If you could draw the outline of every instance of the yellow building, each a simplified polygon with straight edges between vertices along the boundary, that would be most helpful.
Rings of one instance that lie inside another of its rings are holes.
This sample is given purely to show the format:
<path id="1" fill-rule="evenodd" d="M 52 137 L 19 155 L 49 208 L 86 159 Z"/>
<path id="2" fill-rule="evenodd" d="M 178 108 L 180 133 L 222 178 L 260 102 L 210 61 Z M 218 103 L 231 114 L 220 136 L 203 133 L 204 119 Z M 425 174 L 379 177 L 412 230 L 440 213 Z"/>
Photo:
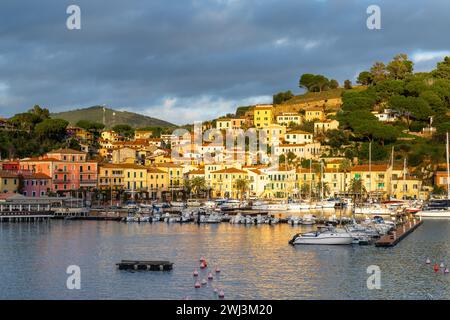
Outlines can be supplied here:
<path id="1" fill-rule="evenodd" d="M 135 130 L 134 138 L 135 140 L 142 139 L 148 139 L 152 138 L 153 132 L 149 130 Z"/>
<path id="2" fill-rule="evenodd" d="M 19 178 L 17 174 L 8 172 L 6 171 L 1 171 L 0 169 L 0 193 L 16 193 L 18 192 L 19 182 Z"/>
<path id="3" fill-rule="evenodd" d="M 108 131 L 103 131 L 101 134 L 101 138 L 110 142 L 117 142 L 122 140 L 122 137 L 117 133 L 112 130 L 106 130 Z"/>
<path id="4" fill-rule="evenodd" d="M 157 163 L 156 162 L 155 167 L 162 171 L 164 171 L 166 174 L 167 179 L 165 184 L 167 185 L 169 190 L 182 189 L 183 187 L 183 178 L 184 170 L 183 172 L 184 167 L 181 165 L 170 162 L 166 162 L 168 163 Z"/>
<path id="5" fill-rule="evenodd" d="M 296 191 L 296 170 L 294 169 L 287 168 L 283 166 L 280 166 L 276 169 L 271 169 L 267 171 L 267 183 L 265 189 L 264 195 L 268 198 L 285 199 L 295 197 Z"/>
<path id="6" fill-rule="evenodd" d="M 73 126 L 69 126 L 68 128 L 67 126 L 67 132 L 71 135 L 83 141 L 89 142 L 93 142 L 94 138 L 94 137 L 93 133 L 89 131 L 82 128 Z"/>
<path id="7" fill-rule="evenodd" d="M 227 118 L 216 119 L 216 129 L 220 130 L 224 130 L 231 129 L 232 127 L 232 123 L 231 119 Z"/>
<path id="8" fill-rule="evenodd" d="M 420 199 L 425 200 L 426 196 L 422 196 L 423 192 L 421 192 L 422 186 L 422 181 L 416 178 L 410 177 L 404 177 L 406 178 L 401 178 L 397 180 L 391 180 L 392 187 L 391 196 L 397 199 Z"/>
<path id="9" fill-rule="evenodd" d="M 275 142 L 279 142 L 279 141 L 284 139 L 286 132 L 286 127 L 278 124 L 271 124 L 267 126 L 264 129 L 266 136 L 266 143 L 271 144 Z"/>
<path id="10" fill-rule="evenodd" d="M 351 175 L 347 172 L 341 171 L 338 167 L 333 169 L 324 169 L 322 178 L 324 183 L 325 189 L 327 190 L 327 194 L 324 196 L 335 196 L 341 193 L 345 193 L 348 189 L 349 184 Z"/>
<path id="11" fill-rule="evenodd" d="M 392 174 L 390 166 L 387 164 L 372 164 L 370 167 L 367 163 L 363 165 L 358 165 L 354 166 L 351 170 L 351 179 L 362 180 L 362 183 L 367 193 L 375 197 L 382 198 L 386 197 L 389 191 L 390 175 Z"/>
<path id="12" fill-rule="evenodd" d="M 273 113 L 273 106 L 271 105 L 256 105 L 254 108 L 254 126 L 257 128 L 263 128 L 268 127 L 271 123 L 272 125 Z"/>
<path id="13" fill-rule="evenodd" d="M 222 198 L 220 197 L 232 198 L 237 199 L 243 197 L 242 190 L 239 190 L 236 181 L 239 179 L 247 179 L 247 171 L 235 168 L 221 169 L 223 170 L 212 171 L 209 179 L 208 184 L 211 188 L 213 197 Z M 248 193 L 248 191 L 245 192 Z"/>
<path id="14" fill-rule="evenodd" d="M 301 168 L 301 167 L 296 169 L 296 182 L 295 187 L 297 194 L 303 198 L 307 197 L 312 196 L 319 180 L 318 175 L 312 170 L 305 168 Z"/>
<path id="15" fill-rule="evenodd" d="M 308 121 L 313 121 L 317 120 L 321 121 L 325 120 L 325 114 L 322 108 L 318 107 L 314 107 L 306 110 L 305 111 L 305 120 Z"/>
<path id="16" fill-rule="evenodd" d="M 121 164 L 103 164 L 99 166 L 98 184 L 100 189 L 104 189 L 123 190 L 127 192 L 147 192 L 147 167 L 135 164 L 125 163 Z"/>
<path id="17" fill-rule="evenodd" d="M 327 119 L 326 120 L 314 122 L 314 132 L 315 134 L 324 133 L 329 130 L 334 130 L 338 129 L 339 125 L 339 123 L 337 120 L 333 120 Z"/>
<path id="18" fill-rule="evenodd" d="M 150 198 L 155 199 L 162 197 L 162 193 L 168 191 L 169 177 L 168 173 L 155 167 L 148 167 L 147 170 L 147 185 Z"/>

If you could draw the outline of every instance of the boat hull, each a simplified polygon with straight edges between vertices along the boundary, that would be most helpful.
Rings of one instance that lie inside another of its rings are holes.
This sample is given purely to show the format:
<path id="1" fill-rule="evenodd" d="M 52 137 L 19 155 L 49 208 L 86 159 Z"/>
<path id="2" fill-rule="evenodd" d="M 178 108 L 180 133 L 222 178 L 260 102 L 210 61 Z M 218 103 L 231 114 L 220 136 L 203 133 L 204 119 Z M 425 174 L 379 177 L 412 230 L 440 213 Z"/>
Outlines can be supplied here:
<path id="1" fill-rule="evenodd" d="M 296 238 L 293 242 L 294 245 L 348 245 L 353 243 L 353 237 L 349 236 L 343 236 L 341 237 L 324 237 L 310 238 L 302 237 Z"/>

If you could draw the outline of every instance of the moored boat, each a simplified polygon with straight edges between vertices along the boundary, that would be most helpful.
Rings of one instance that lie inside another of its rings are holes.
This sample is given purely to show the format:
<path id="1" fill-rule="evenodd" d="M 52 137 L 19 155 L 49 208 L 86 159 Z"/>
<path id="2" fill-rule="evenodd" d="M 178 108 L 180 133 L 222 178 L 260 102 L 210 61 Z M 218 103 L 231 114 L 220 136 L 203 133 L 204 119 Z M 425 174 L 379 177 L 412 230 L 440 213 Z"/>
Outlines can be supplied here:
<path id="1" fill-rule="evenodd" d="M 352 235 L 347 232 L 342 230 L 332 229 L 327 229 L 323 231 L 316 231 L 299 234 L 295 235 L 289 242 L 290 244 L 295 245 L 309 244 L 324 245 L 349 245 L 353 243 L 354 239 Z"/>

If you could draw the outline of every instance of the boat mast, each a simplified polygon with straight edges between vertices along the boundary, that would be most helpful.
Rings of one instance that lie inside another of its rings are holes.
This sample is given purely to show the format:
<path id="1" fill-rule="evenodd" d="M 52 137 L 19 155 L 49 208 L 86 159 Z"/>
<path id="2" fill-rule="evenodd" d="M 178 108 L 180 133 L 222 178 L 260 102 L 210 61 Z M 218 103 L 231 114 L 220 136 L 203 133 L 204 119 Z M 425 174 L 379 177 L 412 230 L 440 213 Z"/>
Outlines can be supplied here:
<path id="1" fill-rule="evenodd" d="M 392 147 L 391 158 L 391 174 L 389 176 L 389 200 L 392 196 L 392 172 L 394 169 L 394 146 Z"/>
<path id="2" fill-rule="evenodd" d="M 372 143 L 370 141 L 369 146 L 369 199 L 371 199 L 372 184 L 371 167 L 371 147 Z"/>
<path id="3" fill-rule="evenodd" d="M 321 182 L 321 190 L 320 197 L 321 195 L 320 201 L 322 201 L 324 197 L 324 189 L 323 172 L 323 163 L 321 160 L 320 170 L 321 168 L 321 178 L 320 176 Z"/>
<path id="4" fill-rule="evenodd" d="M 312 159 L 310 159 L 310 168 L 309 172 L 310 176 L 310 191 L 309 200 L 311 203 L 312 199 Z"/>
<path id="5" fill-rule="evenodd" d="M 449 134 L 447 131 L 446 136 L 446 152 L 447 170 L 447 200 L 449 200 L 450 198 L 450 175 L 449 158 Z"/>

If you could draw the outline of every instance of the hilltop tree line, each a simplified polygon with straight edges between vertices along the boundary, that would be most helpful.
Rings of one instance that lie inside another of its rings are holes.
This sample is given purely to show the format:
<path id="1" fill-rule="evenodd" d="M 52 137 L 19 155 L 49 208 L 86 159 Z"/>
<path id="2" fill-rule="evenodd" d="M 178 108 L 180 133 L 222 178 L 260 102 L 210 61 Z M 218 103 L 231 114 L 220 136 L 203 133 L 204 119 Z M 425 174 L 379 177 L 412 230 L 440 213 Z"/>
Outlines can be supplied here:
<path id="1" fill-rule="evenodd" d="M 410 165 L 418 165 L 422 163 L 436 163 L 443 160 L 444 153 L 443 144 L 445 133 L 450 130 L 450 119 L 448 115 L 450 104 L 450 60 L 447 56 L 443 61 L 438 63 L 436 69 L 429 72 L 413 73 L 414 63 L 404 54 L 398 54 L 386 65 L 382 62 L 376 62 L 368 71 L 364 71 L 359 74 L 357 82 L 368 87 L 364 90 L 343 92 L 342 97 L 343 102 L 341 111 L 338 115 L 341 129 L 347 130 L 348 134 L 342 143 L 360 142 L 355 149 L 348 149 L 349 156 L 359 156 L 363 159 L 367 159 L 368 151 L 368 143 L 372 142 L 373 154 L 373 160 L 386 160 L 390 154 L 390 149 L 393 145 L 402 157 L 407 157 Z M 398 120 L 391 124 L 385 124 L 381 122 L 374 116 L 373 111 L 379 112 L 389 108 L 397 115 Z M 407 132 L 419 132 L 430 124 L 438 130 L 431 140 L 408 135 Z M 336 133 L 329 132 L 330 139 L 336 141 Z"/>
<path id="2" fill-rule="evenodd" d="M 16 114 L 6 121 L 13 126 L 14 130 L 0 130 L 0 155 L 2 159 L 7 158 L 21 158 L 39 156 L 51 150 L 65 147 L 77 150 L 82 150 L 79 141 L 74 137 L 68 136 L 67 129 L 69 122 L 63 119 L 51 118 L 49 110 L 36 105 L 26 112 Z M 102 123 L 86 120 L 80 120 L 75 125 L 92 133 L 94 137 L 94 142 L 89 142 L 94 149 L 99 148 L 98 139 L 102 131 L 105 127 Z M 130 139 L 134 134 L 135 129 L 127 124 L 118 124 L 111 129 Z M 159 127 L 147 127 L 139 129 L 152 131 L 153 137 L 158 137 L 163 133 L 167 133 L 172 129 Z"/>

